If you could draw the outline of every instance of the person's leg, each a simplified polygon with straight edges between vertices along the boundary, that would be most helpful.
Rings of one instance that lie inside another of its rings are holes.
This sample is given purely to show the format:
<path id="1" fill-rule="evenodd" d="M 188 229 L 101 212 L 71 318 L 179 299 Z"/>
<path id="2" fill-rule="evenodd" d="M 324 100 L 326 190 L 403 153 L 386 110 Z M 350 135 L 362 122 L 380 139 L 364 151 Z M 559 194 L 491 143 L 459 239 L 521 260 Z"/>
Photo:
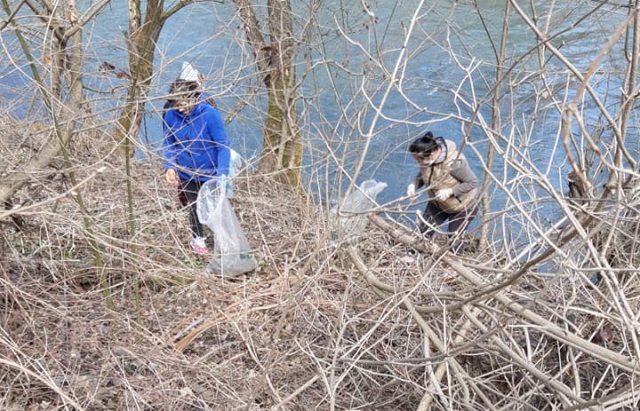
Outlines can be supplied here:
<path id="1" fill-rule="evenodd" d="M 189 202 L 181 185 L 178 189 L 178 199 L 182 207 L 186 208 L 189 204 Z"/>
<path id="2" fill-rule="evenodd" d="M 451 239 L 456 242 L 452 245 L 452 252 L 455 254 L 460 254 L 464 253 L 466 246 L 466 240 L 464 237 L 466 230 L 469 224 L 473 219 L 477 212 L 478 206 L 476 205 L 471 209 L 465 209 L 459 212 L 455 213 L 449 215 L 449 220 L 448 231 Z"/>
<path id="3" fill-rule="evenodd" d="M 428 237 L 432 237 L 435 232 L 435 228 L 439 228 L 446 220 L 448 218 L 448 214 L 443 212 L 438 205 L 433 202 L 428 202 L 428 203 L 423 214 L 423 218 L 428 224 L 421 222 L 419 229 L 421 233 Z"/>
<path id="4" fill-rule="evenodd" d="M 204 237 L 203 231 L 203 227 L 198 218 L 197 211 L 197 203 L 196 205 L 197 198 L 201 185 L 199 181 L 190 180 L 188 181 L 181 181 L 182 191 L 187 201 L 189 209 L 189 218 L 191 230 L 194 237 Z"/>

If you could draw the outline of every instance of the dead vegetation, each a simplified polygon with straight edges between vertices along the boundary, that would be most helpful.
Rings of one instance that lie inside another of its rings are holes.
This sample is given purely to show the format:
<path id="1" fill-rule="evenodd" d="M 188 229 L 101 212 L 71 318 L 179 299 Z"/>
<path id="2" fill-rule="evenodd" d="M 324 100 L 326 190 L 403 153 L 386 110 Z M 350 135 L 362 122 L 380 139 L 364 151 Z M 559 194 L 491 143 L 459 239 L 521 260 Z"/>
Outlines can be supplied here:
<path id="1" fill-rule="evenodd" d="M 55 165 L 22 189 L 0 221 L 0 408 L 10 411 L 61 410 L 481 410 L 634 409 L 638 401 L 633 382 L 637 372 L 636 318 L 622 315 L 639 312 L 637 280 L 628 276 L 612 288 L 593 284 L 587 270 L 580 272 L 559 264 L 554 276 L 541 275 L 486 252 L 455 259 L 435 245 L 426 243 L 381 215 L 373 216 L 365 236 L 352 245 L 330 249 L 323 212 L 300 196 L 264 178 L 246 174 L 237 180 L 233 204 L 259 262 L 258 271 L 232 281 L 204 274 L 204 261 L 187 250 L 186 215 L 155 164 L 135 162 L 132 177 L 135 230 L 130 229 L 124 167 L 117 157 L 100 158 L 91 152 L 75 154 L 77 175 L 82 184 L 74 189 Z M 72 193 L 79 189 L 87 211 L 84 216 Z M 99 269 L 89 239 L 95 240 L 104 270 Z M 101 276 L 106 277 L 113 310 L 109 310 Z M 614 282 L 616 270 L 604 274 L 604 283 Z M 634 249 L 626 235 L 624 247 Z"/>

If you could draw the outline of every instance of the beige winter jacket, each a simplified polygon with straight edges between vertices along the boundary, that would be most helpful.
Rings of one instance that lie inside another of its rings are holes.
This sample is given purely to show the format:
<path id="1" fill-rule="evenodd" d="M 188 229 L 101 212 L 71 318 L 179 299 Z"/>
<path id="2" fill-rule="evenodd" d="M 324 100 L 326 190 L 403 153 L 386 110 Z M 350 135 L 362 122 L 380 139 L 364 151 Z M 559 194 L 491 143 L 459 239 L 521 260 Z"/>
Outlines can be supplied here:
<path id="1" fill-rule="evenodd" d="M 477 203 L 478 187 L 478 182 L 476 176 L 470 168 L 464 155 L 457 151 L 455 143 L 449 140 L 438 138 L 438 142 L 445 153 L 444 160 L 430 166 L 420 168 L 420 172 L 416 178 L 416 187 L 426 186 L 429 195 L 434 202 L 445 212 L 449 214 L 462 211 L 466 208 L 475 207 Z M 453 190 L 453 195 L 443 202 L 435 200 L 435 194 L 440 190 L 450 188 Z"/>

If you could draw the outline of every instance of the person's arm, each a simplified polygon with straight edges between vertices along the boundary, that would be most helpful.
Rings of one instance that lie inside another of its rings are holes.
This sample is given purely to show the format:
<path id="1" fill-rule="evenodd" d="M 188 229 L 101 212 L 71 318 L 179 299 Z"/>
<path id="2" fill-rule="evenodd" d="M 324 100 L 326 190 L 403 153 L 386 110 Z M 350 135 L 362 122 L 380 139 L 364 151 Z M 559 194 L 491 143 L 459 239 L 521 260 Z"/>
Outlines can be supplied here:
<path id="1" fill-rule="evenodd" d="M 177 166 L 176 162 L 177 154 L 177 140 L 171 129 L 167 124 L 166 119 L 166 113 L 162 116 L 163 140 L 163 146 L 165 162 L 165 177 L 167 182 L 170 186 L 175 187 L 179 185 L 180 181 L 177 171 Z"/>
<path id="2" fill-rule="evenodd" d="M 171 114 L 167 112 L 162 117 L 163 143 L 163 148 L 165 163 L 164 162 L 165 170 L 172 169 L 176 169 L 177 148 L 178 146 L 177 141 L 173 132 L 168 122 L 171 120 Z"/>
<path id="3" fill-rule="evenodd" d="M 457 160 L 455 167 L 451 170 L 450 174 L 459 181 L 459 184 L 452 188 L 454 196 L 458 196 L 466 193 L 478 187 L 478 182 L 477 178 L 473 172 L 470 168 L 467 162 L 463 160 Z"/>
<path id="4" fill-rule="evenodd" d="M 411 197 L 415 196 L 416 190 L 423 186 L 423 183 L 420 171 L 417 176 L 413 179 L 415 180 L 407 186 L 407 196 Z"/>
<path id="5" fill-rule="evenodd" d="M 414 179 L 413 184 L 415 184 L 416 190 L 419 189 L 424 186 L 424 183 L 422 179 L 422 174 L 420 170 L 417 175 L 416 175 Z"/>
<path id="6" fill-rule="evenodd" d="M 230 153 L 230 146 L 229 142 L 222 117 L 218 111 L 212 108 L 211 109 L 208 118 L 207 126 L 216 146 L 217 144 L 217 158 L 214 160 L 218 175 L 229 175 Z"/>

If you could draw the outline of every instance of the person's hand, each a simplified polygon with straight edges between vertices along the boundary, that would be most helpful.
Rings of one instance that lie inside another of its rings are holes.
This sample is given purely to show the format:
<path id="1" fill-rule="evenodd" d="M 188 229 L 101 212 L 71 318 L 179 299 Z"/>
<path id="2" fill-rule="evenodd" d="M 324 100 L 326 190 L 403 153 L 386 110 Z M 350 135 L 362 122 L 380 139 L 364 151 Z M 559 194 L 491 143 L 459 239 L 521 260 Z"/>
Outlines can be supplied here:
<path id="1" fill-rule="evenodd" d="M 446 189 L 443 189 L 438 191 L 435 195 L 435 199 L 438 201 L 443 202 L 453 195 L 453 190 L 450 188 Z"/>
<path id="2" fill-rule="evenodd" d="M 410 197 L 414 197 L 416 192 L 416 188 L 414 183 L 412 183 L 407 186 L 407 188 L 406 195 Z"/>
<path id="3" fill-rule="evenodd" d="M 224 174 L 220 175 L 219 175 L 216 180 L 217 187 L 219 187 L 225 192 L 226 192 L 228 180 L 228 176 Z"/>
<path id="4" fill-rule="evenodd" d="M 175 169 L 167 169 L 165 175 L 166 179 L 168 183 L 171 187 L 176 187 L 179 185 L 180 181 L 177 173 Z"/>

